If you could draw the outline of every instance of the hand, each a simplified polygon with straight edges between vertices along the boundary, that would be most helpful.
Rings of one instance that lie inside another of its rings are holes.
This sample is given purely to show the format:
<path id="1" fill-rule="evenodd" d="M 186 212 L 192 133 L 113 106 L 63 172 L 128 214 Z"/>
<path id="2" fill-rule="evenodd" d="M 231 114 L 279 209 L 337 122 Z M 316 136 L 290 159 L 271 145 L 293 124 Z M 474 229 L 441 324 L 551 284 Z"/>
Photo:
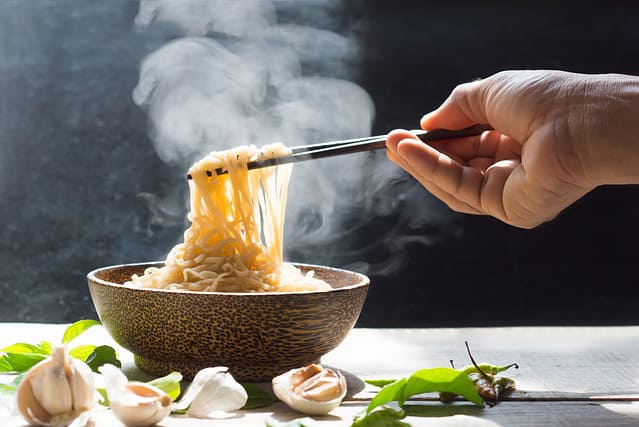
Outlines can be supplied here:
<path id="1" fill-rule="evenodd" d="M 388 157 L 416 178 L 424 187 L 454 210 L 470 214 L 491 215 L 506 223 L 523 228 L 532 228 L 553 218 L 565 208 L 600 184 L 639 183 L 639 78 L 619 75 L 585 75 L 553 71 L 510 71 L 496 74 L 486 79 L 458 86 L 440 107 L 422 118 L 421 125 L 424 129 L 459 129 L 475 124 L 488 124 L 495 130 L 485 132 L 480 136 L 425 144 L 407 131 L 397 130 L 390 133 L 387 140 Z"/>

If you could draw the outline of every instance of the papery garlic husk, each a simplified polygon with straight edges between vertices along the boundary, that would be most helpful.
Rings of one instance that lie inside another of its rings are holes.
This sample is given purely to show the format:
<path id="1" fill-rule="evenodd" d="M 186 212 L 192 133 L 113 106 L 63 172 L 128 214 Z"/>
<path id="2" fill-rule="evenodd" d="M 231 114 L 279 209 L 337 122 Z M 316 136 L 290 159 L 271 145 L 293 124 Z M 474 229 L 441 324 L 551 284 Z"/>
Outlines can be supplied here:
<path id="1" fill-rule="evenodd" d="M 30 425 L 55 426 L 66 426 L 82 413 L 94 407 L 96 403 L 96 390 L 91 368 L 85 363 L 69 356 L 63 346 L 57 346 L 53 348 L 51 356 L 35 365 L 31 368 L 20 383 L 17 392 L 17 408 L 20 413 Z"/>
<path id="2" fill-rule="evenodd" d="M 236 381 L 228 371 L 228 367 L 212 367 L 200 370 L 196 375 L 181 399 L 175 404 L 174 409 L 179 410 L 187 409 L 186 413 L 188 416 L 200 418 L 214 418 L 221 412 L 228 412 L 240 409 L 245 405 L 248 399 L 247 393 L 243 386 Z"/>
<path id="3" fill-rule="evenodd" d="M 272 380 L 274 394 L 291 408 L 303 413 L 311 415 L 322 415 L 326 414 L 340 405 L 347 392 L 346 378 L 338 371 L 328 370 L 317 364 L 312 364 L 301 368 L 291 370 L 276 377 Z"/>
<path id="4" fill-rule="evenodd" d="M 152 426 L 167 417 L 171 413 L 173 401 L 170 396 L 162 390 L 149 384 L 141 382 L 129 381 L 120 369 L 110 364 L 106 364 L 98 368 L 104 380 L 111 410 L 115 416 L 124 424 L 129 427 L 141 427 Z"/>

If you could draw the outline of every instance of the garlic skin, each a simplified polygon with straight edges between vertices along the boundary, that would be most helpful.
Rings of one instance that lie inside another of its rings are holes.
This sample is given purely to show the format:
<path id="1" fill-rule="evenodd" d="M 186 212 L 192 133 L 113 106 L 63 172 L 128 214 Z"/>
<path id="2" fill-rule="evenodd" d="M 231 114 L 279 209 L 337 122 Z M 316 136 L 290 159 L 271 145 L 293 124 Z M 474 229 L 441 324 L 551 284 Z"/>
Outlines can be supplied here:
<path id="1" fill-rule="evenodd" d="M 237 410 L 241 408 L 246 404 L 248 397 L 246 390 L 233 377 L 228 371 L 228 367 L 212 367 L 203 369 L 198 372 L 182 397 L 174 406 L 174 410 L 186 410 L 188 416 L 199 418 L 214 418 L 221 412 L 227 412 Z"/>
<path id="2" fill-rule="evenodd" d="M 96 390 L 92 372 L 89 366 L 85 363 L 69 356 L 63 346 L 57 346 L 53 348 L 51 357 L 40 362 L 31 368 L 21 382 L 17 391 L 17 408 L 20 413 L 30 425 L 53 426 L 51 427 L 66 426 L 82 413 L 94 407 L 96 403 Z"/>
<path id="3" fill-rule="evenodd" d="M 172 399 L 162 390 L 149 384 L 141 382 L 130 382 L 120 369 L 110 364 L 106 364 L 98 368 L 104 379 L 110 407 L 114 415 L 124 424 L 129 427 L 142 427 L 151 426 L 159 422 L 168 416 L 172 409 Z"/>
<path id="4" fill-rule="evenodd" d="M 274 394 L 291 408 L 303 413 L 311 415 L 324 415 L 340 405 L 347 392 L 347 386 L 345 378 L 340 372 L 326 369 L 316 363 L 305 367 L 291 370 L 273 378 L 272 383 Z"/>

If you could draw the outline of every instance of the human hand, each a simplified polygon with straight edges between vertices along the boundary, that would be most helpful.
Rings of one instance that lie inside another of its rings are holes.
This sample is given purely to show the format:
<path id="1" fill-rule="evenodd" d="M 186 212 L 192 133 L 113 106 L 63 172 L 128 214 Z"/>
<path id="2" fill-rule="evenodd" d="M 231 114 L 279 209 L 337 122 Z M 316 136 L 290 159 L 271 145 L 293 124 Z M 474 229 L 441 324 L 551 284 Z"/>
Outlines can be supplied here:
<path id="1" fill-rule="evenodd" d="M 421 125 L 424 129 L 459 129 L 475 124 L 489 124 L 494 130 L 476 136 L 425 144 L 406 130 L 394 130 L 387 138 L 387 156 L 416 178 L 424 187 L 454 210 L 471 214 L 490 215 L 517 227 L 532 228 L 553 218 L 565 208 L 600 184 L 639 183 L 639 78 L 619 75 L 586 75 L 554 71 L 508 71 L 496 74 L 486 79 L 458 86 L 440 107 L 422 118 Z"/>

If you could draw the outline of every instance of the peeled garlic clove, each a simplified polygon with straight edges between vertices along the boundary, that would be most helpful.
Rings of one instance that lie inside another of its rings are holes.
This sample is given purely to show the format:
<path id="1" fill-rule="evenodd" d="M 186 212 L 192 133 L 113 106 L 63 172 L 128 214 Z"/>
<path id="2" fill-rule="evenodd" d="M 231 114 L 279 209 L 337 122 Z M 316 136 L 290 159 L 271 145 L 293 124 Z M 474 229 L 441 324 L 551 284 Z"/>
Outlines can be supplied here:
<path id="1" fill-rule="evenodd" d="M 174 406 L 174 410 L 187 410 L 186 414 L 192 417 L 203 418 L 213 418 L 218 411 L 227 412 L 236 410 L 241 408 L 246 404 L 248 397 L 246 390 L 235 380 L 226 367 L 213 367 L 203 369 L 198 372 L 182 397 Z"/>
<path id="2" fill-rule="evenodd" d="M 274 394 L 291 408 L 310 415 L 321 415 L 326 414 L 340 405 L 347 391 L 346 381 L 343 375 L 339 372 L 324 368 L 316 363 L 298 369 L 294 369 L 275 377 L 272 381 Z"/>
<path id="3" fill-rule="evenodd" d="M 95 405 L 95 386 L 91 369 L 84 362 L 70 357 L 63 346 L 57 346 L 53 349 L 51 357 L 40 362 L 31 368 L 21 382 L 17 391 L 17 409 L 30 425 L 56 426 L 66 426 L 81 413 L 90 409 Z"/>
<path id="4" fill-rule="evenodd" d="M 124 424 L 129 427 L 144 427 L 154 425 L 168 416 L 172 409 L 172 399 L 162 390 L 149 384 L 140 382 L 129 382 L 120 369 L 112 365 L 107 364 L 99 368 L 104 380 L 111 410 L 116 417 Z"/>

